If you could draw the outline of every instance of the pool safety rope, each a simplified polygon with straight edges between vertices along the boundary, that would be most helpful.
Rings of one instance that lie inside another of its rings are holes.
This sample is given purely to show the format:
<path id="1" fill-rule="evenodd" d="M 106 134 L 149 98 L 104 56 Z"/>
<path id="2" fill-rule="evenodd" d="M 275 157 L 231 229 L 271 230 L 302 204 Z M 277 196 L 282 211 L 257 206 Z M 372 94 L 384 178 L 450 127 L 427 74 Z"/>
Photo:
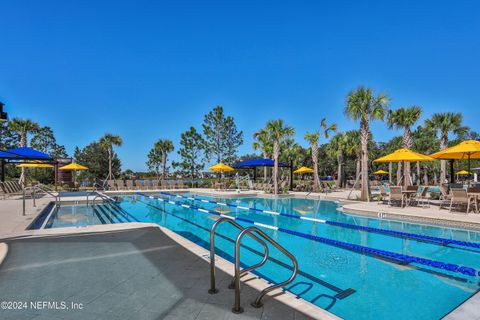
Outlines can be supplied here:
<path id="1" fill-rule="evenodd" d="M 198 211 L 204 213 L 220 216 L 265 228 L 278 231 L 334 246 L 368 255 L 375 256 L 389 260 L 393 260 L 399 263 L 407 264 L 414 263 L 448 271 L 463 274 L 469 276 L 480 276 L 480 271 L 477 271 L 475 268 L 448 263 L 407 255 L 397 253 L 384 250 L 376 249 L 354 244 L 330 239 L 318 236 L 296 231 L 257 222 L 252 220 L 239 217 L 234 217 L 219 213 L 215 211 L 198 207 L 193 205 L 189 205 L 179 202 L 164 199 L 141 193 L 137 193 L 137 194 L 145 197 L 181 207 Z"/>
<path id="2" fill-rule="evenodd" d="M 266 214 L 282 216 L 290 218 L 310 221 L 330 225 L 358 230 L 375 233 L 383 234 L 396 237 L 409 238 L 416 240 L 432 242 L 442 245 L 454 245 L 472 248 L 480 248 L 480 243 L 477 243 L 437 237 L 416 234 L 412 233 L 396 231 L 385 229 L 371 227 L 359 226 L 351 224 L 314 218 L 300 216 L 255 208 L 250 207 L 240 206 L 235 204 L 220 202 L 192 197 L 183 196 L 166 192 L 160 192 L 160 194 L 193 201 L 197 201 L 236 208 L 245 210 L 261 212 Z"/>

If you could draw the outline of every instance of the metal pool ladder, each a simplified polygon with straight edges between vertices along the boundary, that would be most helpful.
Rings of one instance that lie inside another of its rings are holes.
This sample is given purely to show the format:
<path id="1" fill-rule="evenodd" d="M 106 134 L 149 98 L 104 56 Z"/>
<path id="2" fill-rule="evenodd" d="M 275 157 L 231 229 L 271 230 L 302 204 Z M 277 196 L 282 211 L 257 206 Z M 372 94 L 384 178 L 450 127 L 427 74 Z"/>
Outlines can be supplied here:
<path id="1" fill-rule="evenodd" d="M 243 309 L 240 304 L 240 278 L 249 272 L 264 265 L 269 257 L 269 250 L 266 241 L 279 250 L 291 260 L 293 265 L 293 271 L 291 276 L 286 280 L 280 283 L 268 287 L 261 291 L 255 301 L 250 304 L 257 309 L 263 306 L 261 300 L 268 292 L 284 286 L 292 282 L 296 276 L 298 271 L 298 263 L 296 259 L 291 253 L 261 230 L 255 227 L 249 227 L 245 228 L 230 218 L 222 217 L 217 220 L 212 226 L 210 232 L 210 264 L 211 286 L 208 291 L 211 295 L 219 292 L 216 287 L 215 264 L 215 233 L 217 228 L 220 224 L 225 222 L 230 224 L 240 230 L 235 242 L 235 277 L 228 288 L 235 289 L 235 303 L 232 309 L 232 313 L 242 313 Z M 240 265 L 241 261 L 240 252 L 241 241 L 246 234 L 259 243 L 264 247 L 264 255 L 261 261 L 257 264 L 241 270 Z"/>

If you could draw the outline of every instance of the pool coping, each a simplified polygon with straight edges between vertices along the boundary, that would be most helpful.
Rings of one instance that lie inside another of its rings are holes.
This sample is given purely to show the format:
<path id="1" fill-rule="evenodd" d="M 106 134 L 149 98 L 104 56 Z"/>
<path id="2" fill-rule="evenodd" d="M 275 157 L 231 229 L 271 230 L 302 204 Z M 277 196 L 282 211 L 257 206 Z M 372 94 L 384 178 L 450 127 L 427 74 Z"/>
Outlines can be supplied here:
<path id="1" fill-rule="evenodd" d="M 480 319 L 480 290 L 464 302 L 444 316 L 441 320 L 476 320 Z"/>
<path id="2" fill-rule="evenodd" d="M 72 227 L 30 230 L 9 235 L 9 237 L 1 240 L 55 236 L 65 236 L 120 231 L 153 227 L 158 228 L 174 241 L 187 250 L 209 263 L 210 259 L 210 252 L 204 248 L 169 229 L 154 223 L 133 222 L 128 223 L 101 225 L 96 225 L 80 227 Z M 320 320 L 337 320 L 341 318 L 291 293 L 280 288 L 266 294 L 270 297 L 298 312 L 303 314 L 310 318 Z M 260 291 L 272 285 L 268 281 L 250 272 L 248 273 L 250 279 L 242 284 Z M 234 278 L 234 264 L 222 257 L 216 256 L 216 267 Z M 0 264 L 3 259 L 1 259 L 2 249 L 0 242 Z M 8 245 L 5 254 L 4 258 L 8 251 Z M 205 288 L 205 294 L 207 294 L 207 288 Z"/>

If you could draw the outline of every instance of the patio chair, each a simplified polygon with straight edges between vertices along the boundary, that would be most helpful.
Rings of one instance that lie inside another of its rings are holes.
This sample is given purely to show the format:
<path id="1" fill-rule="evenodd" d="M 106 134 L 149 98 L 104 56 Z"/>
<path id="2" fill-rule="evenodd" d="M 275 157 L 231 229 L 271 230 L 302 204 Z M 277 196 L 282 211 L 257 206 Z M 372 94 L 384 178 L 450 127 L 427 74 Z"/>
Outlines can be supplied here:
<path id="1" fill-rule="evenodd" d="M 169 182 L 169 188 L 173 190 L 174 189 L 176 188 L 175 181 L 176 180 L 171 179 Z"/>
<path id="2" fill-rule="evenodd" d="M 184 184 L 183 180 L 178 180 L 177 183 L 179 189 L 184 189 L 185 187 L 184 188 Z"/>
<path id="3" fill-rule="evenodd" d="M 108 190 L 117 190 L 117 188 L 115 184 L 115 181 L 113 180 L 108 180 L 107 182 Z"/>
<path id="4" fill-rule="evenodd" d="M 115 180 L 115 185 L 116 183 L 117 190 L 125 190 L 125 185 L 124 180 Z"/>
<path id="5" fill-rule="evenodd" d="M 156 179 L 155 178 L 152 182 L 152 190 L 158 190 L 159 188 L 159 181 Z"/>
<path id="6" fill-rule="evenodd" d="M 456 207 L 457 209 L 466 206 L 466 211 L 467 215 L 469 213 L 470 205 L 473 202 L 474 202 L 475 206 L 477 206 L 476 202 L 472 201 L 473 200 L 475 200 L 471 197 L 469 197 L 465 189 L 461 188 L 452 188 L 451 191 L 451 197 L 449 211 L 450 213 L 452 210 L 452 208 Z M 476 208 L 477 210 L 478 212 L 478 208 Z"/>
<path id="7" fill-rule="evenodd" d="M 390 187 L 390 194 L 388 203 L 390 207 L 394 203 L 400 203 L 400 206 L 403 208 L 406 202 L 406 198 L 404 194 L 402 192 L 402 187 L 397 186 L 394 186 Z"/>
<path id="8" fill-rule="evenodd" d="M 126 189 L 129 190 L 134 190 L 133 180 L 129 180 L 131 179 L 127 180 L 126 181 Z"/>
<path id="9" fill-rule="evenodd" d="M 382 185 L 380 185 L 379 188 L 380 192 L 378 196 L 378 201 L 379 205 L 380 203 L 384 204 L 386 202 L 389 195 L 386 191 L 384 186 Z"/>
<path id="10" fill-rule="evenodd" d="M 448 193 L 445 186 L 444 185 L 440 185 L 439 188 L 440 194 L 439 201 L 440 199 L 439 211 L 444 205 L 448 205 L 449 204 L 451 199 L 451 195 L 449 194 Z"/>
<path id="11" fill-rule="evenodd" d="M 422 208 L 425 208 L 425 202 L 429 208 L 430 206 L 430 198 L 428 197 L 428 193 L 429 187 L 427 186 L 425 186 L 421 192 L 416 194 L 412 199 L 417 205 L 422 205 Z"/>
<path id="12" fill-rule="evenodd" d="M 33 193 L 33 189 L 29 187 L 23 188 L 21 184 L 17 181 L 8 181 L 4 182 L 1 182 L 0 188 L 3 192 L 3 195 L 4 199 L 11 196 L 18 196 L 22 195 L 22 197 L 25 190 L 25 195 L 30 197 Z"/>
<path id="13" fill-rule="evenodd" d="M 143 181 L 143 190 L 150 190 L 150 180 L 146 179 Z"/>
<path id="14" fill-rule="evenodd" d="M 161 182 L 161 189 L 165 190 L 169 188 L 167 188 L 167 184 L 166 180 L 162 179 Z"/>

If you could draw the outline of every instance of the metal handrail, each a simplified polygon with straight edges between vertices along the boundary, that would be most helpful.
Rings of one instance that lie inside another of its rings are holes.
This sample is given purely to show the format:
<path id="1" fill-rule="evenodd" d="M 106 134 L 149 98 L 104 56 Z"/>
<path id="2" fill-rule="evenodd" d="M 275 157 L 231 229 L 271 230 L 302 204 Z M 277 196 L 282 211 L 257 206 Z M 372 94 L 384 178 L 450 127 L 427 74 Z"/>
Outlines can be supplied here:
<path id="1" fill-rule="evenodd" d="M 105 200 L 108 202 L 112 202 L 113 200 L 113 199 L 109 197 L 104 194 L 99 192 L 95 192 L 96 194 L 96 195 L 92 200 L 92 206 L 96 205 L 95 204 L 95 200 L 98 198 L 102 198 L 100 199 Z M 88 203 L 88 194 L 87 196 L 87 205 Z"/>
<path id="2" fill-rule="evenodd" d="M 290 278 L 280 283 L 268 287 L 261 291 L 259 295 L 254 302 L 250 303 L 253 307 L 258 308 L 262 307 L 263 305 L 261 301 L 264 296 L 269 292 L 276 289 L 284 286 L 292 282 L 296 276 L 298 271 L 298 263 L 295 257 L 291 253 L 261 230 L 255 227 L 248 227 L 241 231 L 236 240 L 235 245 L 235 303 L 232 312 L 237 313 L 242 313 L 243 309 L 240 305 L 240 277 L 241 273 L 240 266 L 240 247 L 242 238 L 246 235 L 252 236 L 254 232 L 256 233 L 266 240 L 272 245 L 284 254 L 291 259 L 294 269 Z"/>
<path id="3" fill-rule="evenodd" d="M 224 222 L 229 223 L 241 231 L 245 229 L 245 228 L 236 222 L 229 218 L 222 217 L 217 220 L 212 226 L 210 232 L 210 264 L 211 284 L 210 288 L 207 292 L 211 294 L 215 294 L 220 291 L 216 288 L 215 263 L 215 232 L 218 225 Z M 246 268 L 240 273 L 240 277 L 250 271 L 264 265 L 268 259 L 269 249 L 265 242 L 256 236 L 251 234 L 251 237 L 262 245 L 264 249 L 265 253 L 263 258 L 261 262 L 248 268 Z"/>
<path id="4" fill-rule="evenodd" d="M 210 230 L 210 262 L 211 284 L 210 289 L 207 291 L 211 294 L 219 293 L 216 287 L 215 264 L 215 233 L 216 229 L 221 223 L 225 222 L 229 223 L 241 231 L 240 232 L 235 242 L 235 275 L 233 281 L 233 287 L 235 290 L 235 303 L 232 312 L 237 313 L 242 313 L 243 309 L 240 305 L 240 281 L 241 277 L 249 272 L 262 266 L 265 264 L 269 257 L 269 250 L 267 245 L 264 240 L 268 242 L 289 258 L 292 262 L 293 266 L 293 272 L 289 279 L 277 284 L 268 287 L 261 291 L 255 301 L 250 304 L 256 308 L 263 306 L 261 300 L 268 292 L 284 286 L 292 282 L 296 276 L 298 271 L 298 263 L 296 259 L 291 253 L 261 230 L 255 227 L 251 227 L 245 228 L 230 218 L 222 217 L 213 224 Z M 242 270 L 240 268 L 240 251 L 241 241 L 246 234 L 258 242 L 264 247 L 265 253 L 261 262 Z"/>
<path id="5" fill-rule="evenodd" d="M 60 205 L 61 198 L 60 193 L 55 194 L 49 189 L 44 185 L 40 184 L 38 184 L 36 185 L 31 187 L 31 188 L 33 191 L 33 197 L 35 200 L 35 189 L 37 189 L 46 193 L 55 198 L 55 205 L 58 206 Z"/>

